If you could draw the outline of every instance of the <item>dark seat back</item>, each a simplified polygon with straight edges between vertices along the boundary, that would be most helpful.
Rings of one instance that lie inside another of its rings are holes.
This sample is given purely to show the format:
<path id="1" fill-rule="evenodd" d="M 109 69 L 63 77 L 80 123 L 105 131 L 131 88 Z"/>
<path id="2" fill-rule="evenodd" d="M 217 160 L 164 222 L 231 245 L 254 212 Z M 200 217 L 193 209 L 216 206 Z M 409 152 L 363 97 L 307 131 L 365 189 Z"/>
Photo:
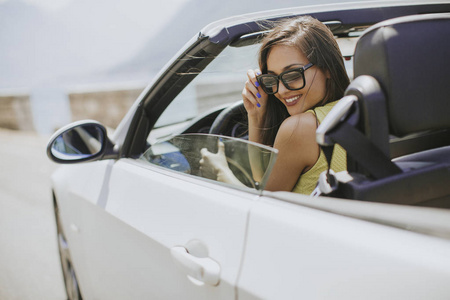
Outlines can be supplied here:
<path id="1" fill-rule="evenodd" d="M 354 60 L 354 70 L 355 78 L 362 75 L 369 75 L 375 78 L 385 96 L 385 104 L 386 114 L 390 135 L 401 138 L 415 134 L 415 138 L 424 135 L 419 133 L 427 133 L 450 128 L 450 38 L 450 14 L 434 14 L 403 17 L 390 20 L 377 24 L 370 29 L 361 37 L 356 46 Z M 438 134 L 427 141 L 422 138 L 417 146 L 423 148 L 425 143 L 433 143 L 432 139 L 443 139 Z M 409 142 L 410 152 L 415 152 L 414 143 Z M 365 115 L 364 119 L 379 118 L 375 115 Z M 378 131 L 378 128 L 364 128 L 368 132 Z M 450 136 L 447 131 L 445 136 L 448 142 Z M 383 149 L 387 145 L 378 145 Z"/>
<path id="2" fill-rule="evenodd" d="M 377 154 L 378 161 L 386 161 L 386 167 L 392 165 L 391 159 L 392 141 L 396 140 L 398 153 L 409 155 L 395 160 L 394 172 L 380 176 L 370 177 L 384 167 L 370 162 L 370 155 L 362 159 L 358 152 L 358 146 L 346 142 L 349 155 L 348 169 L 354 179 L 340 186 L 334 196 L 371 201 L 394 203 L 450 207 L 450 146 L 450 128 L 450 38 L 450 14 L 419 15 L 397 18 L 380 23 L 368 29 L 361 37 L 356 46 L 354 58 L 354 79 L 344 95 L 357 98 L 353 110 L 347 118 L 346 124 L 351 124 L 369 141 L 370 149 L 377 148 L 372 153 Z M 337 125 L 330 133 L 330 137 L 346 136 L 336 132 L 347 126 Z M 429 150 L 440 146 L 439 151 Z M 358 158 L 352 160 L 351 153 Z M 372 165 L 374 170 L 369 170 Z"/>

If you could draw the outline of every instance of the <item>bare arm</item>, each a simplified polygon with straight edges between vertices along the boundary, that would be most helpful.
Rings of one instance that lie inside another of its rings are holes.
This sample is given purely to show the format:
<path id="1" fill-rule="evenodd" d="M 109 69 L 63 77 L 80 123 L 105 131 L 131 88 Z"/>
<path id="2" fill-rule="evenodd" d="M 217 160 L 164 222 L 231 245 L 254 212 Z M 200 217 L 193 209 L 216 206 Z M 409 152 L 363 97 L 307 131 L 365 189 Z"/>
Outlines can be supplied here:
<path id="1" fill-rule="evenodd" d="M 278 131 L 274 146 L 279 152 L 275 163 L 266 186 L 266 190 L 277 191 L 292 191 L 300 176 L 315 164 L 319 156 L 320 152 L 319 147 L 315 140 L 316 122 L 315 116 L 311 113 L 304 113 L 292 116 L 285 120 Z"/>
<path id="2" fill-rule="evenodd" d="M 259 86 L 255 76 L 260 70 L 248 70 L 247 75 L 248 79 L 245 84 L 242 94 L 244 106 L 247 112 L 249 123 L 249 140 L 254 142 L 261 143 L 261 132 L 263 125 L 263 119 L 265 114 L 267 101 L 268 97 Z M 212 153 L 205 149 L 201 150 L 202 159 L 200 160 L 200 164 L 203 176 L 213 179 L 232 184 L 243 185 L 233 174 L 226 161 L 223 143 L 219 142 L 219 149 L 217 153 Z M 261 162 L 259 149 L 252 149 L 256 147 L 249 147 L 249 156 L 254 180 L 260 181 L 264 175 L 263 166 L 259 163 Z"/>
<path id="3" fill-rule="evenodd" d="M 248 117 L 249 140 L 258 143 L 262 143 L 262 139 L 261 139 L 265 114 L 267 106 L 268 96 L 262 89 L 256 79 L 256 76 L 261 70 L 248 70 L 247 75 L 248 79 L 245 84 L 242 94 L 244 104 Z M 249 151 L 249 158 L 254 180 L 260 182 L 264 175 L 264 168 L 261 164 L 261 155 L 260 150 L 250 146 Z"/>
<path id="4" fill-rule="evenodd" d="M 276 138 L 274 147 L 279 150 L 277 158 L 265 188 L 266 190 L 277 191 L 292 191 L 300 176 L 315 164 L 319 156 L 319 147 L 315 140 L 316 123 L 316 119 L 314 115 L 310 113 L 304 113 L 290 117 L 284 121 L 279 130 Z M 212 153 L 205 149 L 201 149 L 202 158 L 200 161 L 203 176 L 226 183 L 243 186 L 243 184 L 238 180 L 229 167 L 225 155 L 224 143 L 219 142 L 219 148 L 217 153 Z M 254 159 L 260 161 L 259 153 L 255 149 L 255 155 Z M 255 166 L 252 165 L 252 171 Z"/>

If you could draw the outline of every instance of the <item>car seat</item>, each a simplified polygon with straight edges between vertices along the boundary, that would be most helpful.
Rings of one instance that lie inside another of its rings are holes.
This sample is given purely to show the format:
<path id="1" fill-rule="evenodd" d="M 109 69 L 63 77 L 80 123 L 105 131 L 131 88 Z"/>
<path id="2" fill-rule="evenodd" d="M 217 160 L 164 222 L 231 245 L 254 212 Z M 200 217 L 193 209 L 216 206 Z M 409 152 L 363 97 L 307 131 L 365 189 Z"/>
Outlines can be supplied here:
<path id="1" fill-rule="evenodd" d="M 340 181 L 329 196 L 378 202 L 439 207 L 450 207 L 450 38 L 450 13 L 407 16 L 385 21 L 370 27 L 360 38 L 355 48 L 354 61 L 354 78 L 344 96 L 327 116 L 317 130 L 317 140 L 330 160 L 333 145 L 338 143 L 347 151 L 348 161 L 348 174 L 336 177 Z M 330 174 L 328 182 L 335 181 Z"/>

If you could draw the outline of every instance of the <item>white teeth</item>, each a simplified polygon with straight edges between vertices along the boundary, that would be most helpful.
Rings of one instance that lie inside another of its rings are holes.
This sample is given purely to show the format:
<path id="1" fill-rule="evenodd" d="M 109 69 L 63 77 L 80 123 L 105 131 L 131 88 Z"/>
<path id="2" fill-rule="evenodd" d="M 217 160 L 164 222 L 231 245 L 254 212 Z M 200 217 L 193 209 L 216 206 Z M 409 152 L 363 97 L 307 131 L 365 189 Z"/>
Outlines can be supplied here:
<path id="1" fill-rule="evenodd" d="M 298 99 L 300 96 L 297 96 L 287 99 L 284 100 L 288 103 L 290 103 Z"/>

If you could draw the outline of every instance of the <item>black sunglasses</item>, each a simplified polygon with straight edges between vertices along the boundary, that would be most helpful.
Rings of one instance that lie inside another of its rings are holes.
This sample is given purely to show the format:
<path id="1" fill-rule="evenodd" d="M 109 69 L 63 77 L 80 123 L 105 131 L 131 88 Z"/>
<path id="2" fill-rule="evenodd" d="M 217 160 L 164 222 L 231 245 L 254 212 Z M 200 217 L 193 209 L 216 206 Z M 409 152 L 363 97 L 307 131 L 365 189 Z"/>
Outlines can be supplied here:
<path id="1" fill-rule="evenodd" d="M 306 83 L 304 75 L 305 71 L 310 68 L 315 64 L 310 63 L 305 66 L 293 69 L 288 70 L 283 72 L 278 75 L 264 74 L 257 76 L 257 80 L 260 85 L 267 94 L 274 94 L 278 92 L 279 82 L 281 80 L 285 87 L 290 90 L 299 90 L 303 88 Z"/>

